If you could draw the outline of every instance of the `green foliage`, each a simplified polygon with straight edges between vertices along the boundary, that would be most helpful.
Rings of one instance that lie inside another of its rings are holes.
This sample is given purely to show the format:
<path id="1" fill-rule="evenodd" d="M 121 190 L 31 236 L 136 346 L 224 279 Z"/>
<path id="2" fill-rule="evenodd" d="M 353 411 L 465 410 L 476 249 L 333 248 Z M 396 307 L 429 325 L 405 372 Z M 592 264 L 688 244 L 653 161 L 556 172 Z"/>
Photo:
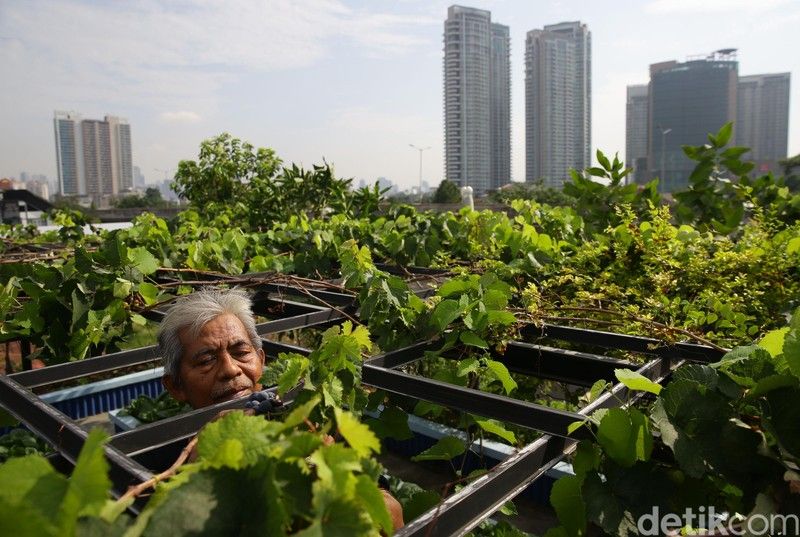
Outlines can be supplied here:
<path id="1" fill-rule="evenodd" d="M 0 463 L 4 463 L 9 459 L 29 455 L 40 454 L 44 455 L 48 454 L 51 450 L 49 446 L 35 435 L 24 429 L 14 429 L 0 437 Z"/>
<path id="2" fill-rule="evenodd" d="M 575 199 L 560 189 L 549 186 L 545 186 L 543 180 L 539 180 L 531 183 L 517 183 L 513 182 L 506 185 L 500 189 L 490 193 L 489 198 L 494 201 L 501 203 L 510 203 L 515 200 L 530 200 L 538 203 L 552 206 L 569 207 L 574 205 Z"/>
<path id="3" fill-rule="evenodd" d="M 794 469 L 800 460 L 800 432 L 796 427 L 800 414 L 797 403 L 800 397 L 800 315 L 799 309 L 787 327 L 769 333 L 759 344 L 735 349 L 711 366 L 692 364 L 676 370 L 670 383 L 661 390 L 629 373 L 618 372 L 619 379 L 632 389 L 640 389 L 659 394 L 651 409 L 650 420 L 636 407 L 605 411 L 597 418 L 596 443 L 585 441 L 580 444 L 574 460 L 576 475 L 558 480 L 551 499 L 562 524 L 560 531 L 567 535 L 582 535 L 588 522 L 592 522 L 609 534 L 636 533 L 635 521 L 656 506 L 664 513 L 678 513 L 711 505 L 723 511 L 744 516 L 755 513 L 759 502 L 769 502 L 773 513 L 787 514 L 797 512 L 800 502 L 790 491 L 799 481 Z"/>
<path id="4" fill-rule="evenodd" d="M 600 166 L 587 168 L 583 173 L 571 169 L 572 182 L 564 184 L 564 194 L 574 199 L 574 208 L 585 219 L 587 232 L 592 233 L 600 233 L 610 226 L 618 225 L 620 220 L 616 209 L 622 205 L 629 205 L 636 214 L 641 214 L 660 203 L 655 180 L 641 188 L 636 183 L 624 184 L 623 181 L 632 170 L 624 168 L 624 164 L 616 154 L 612 163 L 599 149 L 596 156 Z"/>
<path id="5" fill-rule="evenodd" d="M 456 184 L 446 179 L 442 180 L 433 196 L 433 203 L 459 203 L 461 200 L 461 196 L 459 188 Z"/>
<path id="6" fill-rule="evenodd" d="M 155 187 L 148 187 L 142 195 L 135 194 L 122 197 L 114 204 L 118 208 L 148 208 L 153 209 L 163 207 L 167 205 L 167 201 L 164 200 L 159 189 Z"/>
<path id="7" fill-rule="evenodd" d="M 187 404 L 176 401 L 167 391 L 163 391 L 158 397 L 154 399 L 146 395 L 142 395 L 131 401 L 118 415 L 130 415 L 143 423 L 149 423 L 175 416 L 191 409 Z"/>
<path id="8" fill-rule="evenodd" d="M 181 197 L 198 207 L 202 208 L 211 203 L 221 206 L 232 205 L 246 198 L 251 182 L 269 180 L 277 171 L 280 161 L 270 149 L 256 149 L 250 144 L 234 138 L 228 132 L 207 140 L 201 143 L 198 161 L 184 160 L 179 163 L 172 189 Z M 215 209 L 204 208 L 210 212 Z"/>

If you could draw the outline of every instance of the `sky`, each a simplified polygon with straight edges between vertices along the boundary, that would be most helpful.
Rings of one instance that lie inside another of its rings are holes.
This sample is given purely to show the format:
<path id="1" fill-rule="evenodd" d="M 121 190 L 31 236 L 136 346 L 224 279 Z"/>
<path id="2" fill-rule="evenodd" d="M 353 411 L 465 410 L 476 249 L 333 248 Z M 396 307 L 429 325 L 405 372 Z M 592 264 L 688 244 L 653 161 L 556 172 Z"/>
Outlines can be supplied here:
<path id="1" fill-rule="evenodd" d="M 442 31 L 449 3 L 436 0 L 130 0 L 0 0 L 0 177 L 18 177 L 22 171 L 56 177 L 53 110 L 73 110 L 90 119 L 108 114 L 127 118 L 131 124 L 133 160 L 150 183 L 172 176 L 180 160 L 196 158 L 201 141 L 226 131 L 259 147 L 272 147 L 284 161 L 309 167 L 326 159 L 340 176 L 371 182 L 382 176 L 406 188 L 418 183 L 420 153 L 408 144 L 431 148 L 422 152 L 423 180 L 436 186 L 443 176 Z M 485 0 L 461 4 L 491 10 L 492 21 L 510 26 L 512 95 L 512 179 L 524 181 L 524 40 L 527 31 L 558 22 L 580 20 L 592 31 L 592 148 L 624 157 L 626 85 L 648 82 L 648 64 L 737 47 L 740 75 L 791 71 L 789 155 L 800 153 L 800 0 Z"/>

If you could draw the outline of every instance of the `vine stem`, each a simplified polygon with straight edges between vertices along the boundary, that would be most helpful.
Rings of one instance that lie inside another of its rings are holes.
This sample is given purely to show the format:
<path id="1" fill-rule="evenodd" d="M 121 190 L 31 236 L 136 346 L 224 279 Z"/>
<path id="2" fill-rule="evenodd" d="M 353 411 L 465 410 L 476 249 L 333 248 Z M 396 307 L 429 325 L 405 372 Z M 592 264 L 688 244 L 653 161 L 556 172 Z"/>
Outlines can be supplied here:
<path id="1" fill-rule="evenodd" d="M 157 483 L 175 475 L 179 467 L 185 463 L 198 442 L 198 438 L 196 435 L 184 448 L 174 463 L 168 469 L 137 485 L 129 488 L 117 501 L 120 503 L 125 502 L 140 495 L 146 490 L 154 487 Z"/>

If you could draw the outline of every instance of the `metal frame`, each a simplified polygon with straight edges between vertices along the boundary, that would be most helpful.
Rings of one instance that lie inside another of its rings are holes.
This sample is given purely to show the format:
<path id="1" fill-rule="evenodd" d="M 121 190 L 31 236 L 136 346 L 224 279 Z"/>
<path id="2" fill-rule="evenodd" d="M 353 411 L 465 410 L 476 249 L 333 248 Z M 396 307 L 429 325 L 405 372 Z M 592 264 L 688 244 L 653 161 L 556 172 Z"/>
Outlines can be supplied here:
<path id="1" fill-rule="evenodd" d="M 639 397 L 620 384 L 577 412 L 566 411 L 417 376 L 403 371 L 403 367 L 422 359 L 426 352 L 439 348 L 441 341 L 425 341 L 367 360 L 362 367 L 362 382 L 380 389 L 541 431 L 541 436 L 401 529 L 396 536 L 440 536 L 465 534 L 540 477 L 574 449 L 578 440 L 591 436 L 586 427 L 569 436 L 566 428 L 575 421 L 584 421 L 594 410 L 627 404 Z M 615 368 L 631 368 L 656 381 L 664 381 L 676 367 L 687 361 L 707 363 L 719 360 L 723 353 L 710 347 L 683 343 L 669 345 L 656 339 L 546 324 L 540 327 L 530 325 L 521 329 L 521 341 L 510 342 L 503 354 L 493 353 L 493 358 L 502 362 L 513 372 L 583 387 L 591 386 L 596 380 L 614 381 Z M 0 404 L 57 449 L 56 466 L 67 468 L 73 465 L 87 435 L 75 422 L 31 393 L 31 389 L 158 361 L 154 345 L 103 356 L 0 377 Z M 105 448 L 116 496 L 122 494 L 128 486 L 152 477 L 152 472 L 164 469 L 165 456 L 170 463 L 188 439 L 221 410 L 244 407 L 240 399 L 193 411 L 112 436 Z M 258 285 L 253 307 L 258 314 L 277 311 L 282 317 L 256 326 L 261 337 L 289 330 L 330 326 L 357 314 L 354 296 L 322 289 L 302 288 L 281 284 Z M 576 343 L 602 349 L 617 349 L 642 354 L 643 365 L 588 352 L 580 352 L 537 343 L 542 340 Z M 274 358 L 283 351 L 309 354 L 311 350 L 262 338 L 267 357 Z M 160 321 L 165 311 L 150 311 L 147 317 Z M 293 300 L 297 299 L 317 301 L 323 305 Z M 144 500 L 132 508 L 136 513 Z M 431 292 L 421 288 L 419 294 Z"/>

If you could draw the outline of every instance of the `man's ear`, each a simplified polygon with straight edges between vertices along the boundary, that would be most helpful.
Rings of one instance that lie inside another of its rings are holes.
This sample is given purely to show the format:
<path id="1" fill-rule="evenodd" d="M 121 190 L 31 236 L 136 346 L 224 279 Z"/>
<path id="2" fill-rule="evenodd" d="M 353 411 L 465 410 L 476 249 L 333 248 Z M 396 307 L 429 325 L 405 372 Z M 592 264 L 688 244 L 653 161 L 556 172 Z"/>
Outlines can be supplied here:
<path id="1" fill-rule="evenodd" d="M 165 388 L 170 394 L 173 398 L 180 402 L 187 402 L 187 395 L 185 391 L 182 386 L 182 383 L 178 382 L 170 375 L 165 373 L 162 377 L 162 384 Z"/>
<path id="2" fill-rule="evenodd" d="M 261 364 L 261 367 L 263 371 L 263 369 L 265 362 L 265 353 L 263 349 L 264 348 L 260 348 L 258 349 L 257 350 L 257 354 L 260 360 Z"/>

